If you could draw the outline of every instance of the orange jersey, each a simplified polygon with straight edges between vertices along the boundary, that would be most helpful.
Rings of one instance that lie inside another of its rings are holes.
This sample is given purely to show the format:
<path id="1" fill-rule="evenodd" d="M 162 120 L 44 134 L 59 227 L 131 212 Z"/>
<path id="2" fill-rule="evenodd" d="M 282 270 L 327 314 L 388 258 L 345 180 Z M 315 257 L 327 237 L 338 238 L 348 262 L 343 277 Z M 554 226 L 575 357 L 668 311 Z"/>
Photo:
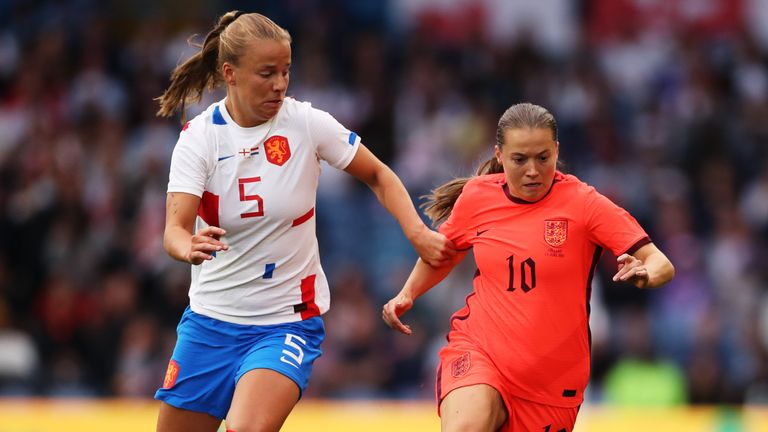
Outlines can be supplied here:
<path id="1" fill-rule="evenodd" d="M 598 259 L 606 247 L 617 255 L 633 252 L 650 241 L 647 234 L 630 214 L 575 177 L 557 172 L 551 189 L 545 197 L 533 204 L 510 196 L 503 173 L 475 177 L 466 184 L 449 217 L 439 230 L 455 243 L 458 249 L 472 248 L 478 270 L 473 282 L 474 291 L 468 296 L 466 306 L 452 316 L 449 337 L 457 331 L 468 337 L 492 359 L 514 396 L 553 406 L 572 407 L 581 404 L 588 380 L 590 363 L 589 306 L 592 279 Z"/>

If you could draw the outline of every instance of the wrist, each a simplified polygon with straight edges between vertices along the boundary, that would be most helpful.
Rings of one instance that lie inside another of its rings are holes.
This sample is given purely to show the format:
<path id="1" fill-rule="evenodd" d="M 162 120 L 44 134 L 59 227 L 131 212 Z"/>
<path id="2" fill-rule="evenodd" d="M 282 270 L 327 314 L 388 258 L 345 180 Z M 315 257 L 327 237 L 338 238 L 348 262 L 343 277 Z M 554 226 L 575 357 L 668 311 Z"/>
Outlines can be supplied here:
<path id="1" fill-rule="evenodd" d="M 401 301 L 409 302 L 412 303 L 415 299 L 412 292 L 411 291 L 408 287 L 404 287 L 398 295 Z"/>
<path id="2" fill-rule="evenodd" d="M 403 232 L 408 240 L 413 243 L 428 230 L 427 226 L 423 222 L 419 221 L 420 222 L 416 224 L 412 224 L 411 226 L 404 228 Z"/>

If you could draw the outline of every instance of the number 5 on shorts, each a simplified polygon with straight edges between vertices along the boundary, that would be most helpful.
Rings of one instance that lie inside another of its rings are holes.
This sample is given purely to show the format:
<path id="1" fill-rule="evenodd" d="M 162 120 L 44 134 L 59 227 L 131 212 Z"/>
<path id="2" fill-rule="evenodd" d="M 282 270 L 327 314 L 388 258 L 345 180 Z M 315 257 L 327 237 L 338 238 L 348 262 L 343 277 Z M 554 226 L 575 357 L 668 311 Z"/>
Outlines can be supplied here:
<path id="1" fill-rule="evenodd" d="M 298 369 L 302 362 L 304 355 L 304 353 L 301 346 L 294 342 L 294 339 L 298 340 L 301 344 L 306 345 L 306 341 L 300 337 L 293 334 L 286 334 L 285 341 L 284 343 L 289 347 L 295 349 L 295 353 L 287 349 L 283 349 L 282 352 L 285 355 L 281 356 L 280 360 Z M 293 362 L 286 358 L 286 355 L 290 358 Z"/>

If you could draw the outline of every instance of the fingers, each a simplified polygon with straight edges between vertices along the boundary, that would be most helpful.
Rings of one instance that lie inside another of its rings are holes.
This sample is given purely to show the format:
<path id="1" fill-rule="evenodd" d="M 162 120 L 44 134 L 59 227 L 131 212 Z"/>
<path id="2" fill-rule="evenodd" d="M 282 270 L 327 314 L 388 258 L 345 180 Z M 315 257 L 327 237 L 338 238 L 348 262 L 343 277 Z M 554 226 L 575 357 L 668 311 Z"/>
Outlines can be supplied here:
<path id="1" fill-rule="evenodd" d="M 626 267 L 620 270 L 613 277 L 613 282 L 622 281 L 626 281 L 634 277 L 644 277 L 648 274 L 646 269 L 642 266 L 635 266 L 637 267 L 628 268 Z"/>
<path id="2" fill-rule="evenodd" d="M 444 239 L 443 250 L 443 255 L 448 258 L 453 258 L 458 252 L 453 242 L 441 233 L 437 233 Z"/>
<path id="3" fill-rule="evenodd" d="M 226 234 L 225 230 L 219 227 L 213 226 L 209 226 L 198 230 L 197 235 L 207 236 L 214 238 L 217 240 L 222 236 Z"/>
<path id="4" fill-rule="evenodd" d="M 410 326 L 403 324 L 398 317 L 410 308 L 410 305 L 397 298 L 391 300 L 386 304 L 384 306 L 382 310 L 382 318 L 389 327 L 401 332 L 402 334 L 411 335 L 412 333 Z"/>
<path id="5" fill-rule="evenodd" d="M 458 252 L 452 241 L 451 241 L 442 234 L 436 232 L 434 233 L 437 237 L 438 241 L 433 253 L 430 256 L 422 257 L 422 260 L 431 266 L 437 268 L 452 264 L 455 259 Z"/>
<path id="6" fill-rule="evenodd" d="M 631 255 L 623 254 L 617 258 L 618 266 L 618 270 L 612 279 L 615 282 L 621 281 L 624 282 L 628 281 L 633 282 L 636 286 L 641 287 L 647 284 L 648 277 L 648 272 L 642 261 L 637 259 Z"/>
<path id="7" fill-rule="evenodd" d="M 426 263 L 432 267 L 437 268 L 447 265 L 451 263 L 452 259 L 440 258 L 433 259 L 427 258 L 422 258 L 424 261 Z"/>
<path id="8" fill-rule="evenodd" d="M 621 280 L 627 280 L 622 278 L 629 270 L 634 261 L 638 261 L 632 256 L 628 254 L 623 254 L 617 257 L 618 269 L 617 273 L 613 277 L 614 282 Z"/>
<path id="9" fill-rule="evenodd" d="M 202 262 L 206 260 L 210 260 L 214 257 L 212 255 L 204 252 L 198 251 L 192 251 L 190 254 L 189 258 L 189 262 L 194 265 L 198 265 L 202 263 Z"/>
<path id="10" fill-rule="evenodd" d="M 226 231 L 218 227 L 212 226 L 200 229 L 197 233 L 191 237 L 191 246 L 189 256 L 189 261 L 196 266 L 204 261 L 213 259 L 215 252 L 221 251 L 225 251 L 229 249 L 228 245 L 219 240 L 221 236 L 226 234 Z"/>
<path id="11" fill-rule="evenodd" d="M 441 267 L 449 264 L 454 260 L 457 253 L 454 243 L 441 233 L 429 230 L 429 234 L 431 238 L 429 246 L 426 251 L 421 257 L 424 262 L 433 267 Z"/>

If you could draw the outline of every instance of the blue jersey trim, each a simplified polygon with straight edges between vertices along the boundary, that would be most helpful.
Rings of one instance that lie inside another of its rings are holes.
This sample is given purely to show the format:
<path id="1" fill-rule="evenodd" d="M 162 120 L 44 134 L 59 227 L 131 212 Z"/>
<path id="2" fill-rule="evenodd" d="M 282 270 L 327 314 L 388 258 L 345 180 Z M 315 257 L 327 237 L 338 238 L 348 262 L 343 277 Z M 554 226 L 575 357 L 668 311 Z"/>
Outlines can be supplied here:
<path id="1" fill-rule="evenodd" d="M 348 142 L 350 145 L 354 145 L 355 141 L 356 141 L 357 135 L 355 132 L 350 132 L 350 134 L 348 138 Z"/>
<path id="2" fill-rule="evenodd" d="M 276 266 L 275 263 L 267 263 L 265 269 L 265 274 L 264 272 L 263 278 L 268 279 L 273 277 L 273 272 Z"/>
<path id="3" fill-rule="evenodd" d="M 214 108 L 212 119 L 213 124 L 220 125 L 226 125 L 227 123 L 223 117 L 220 111 L 220 106 L 216 105 Z"/>

